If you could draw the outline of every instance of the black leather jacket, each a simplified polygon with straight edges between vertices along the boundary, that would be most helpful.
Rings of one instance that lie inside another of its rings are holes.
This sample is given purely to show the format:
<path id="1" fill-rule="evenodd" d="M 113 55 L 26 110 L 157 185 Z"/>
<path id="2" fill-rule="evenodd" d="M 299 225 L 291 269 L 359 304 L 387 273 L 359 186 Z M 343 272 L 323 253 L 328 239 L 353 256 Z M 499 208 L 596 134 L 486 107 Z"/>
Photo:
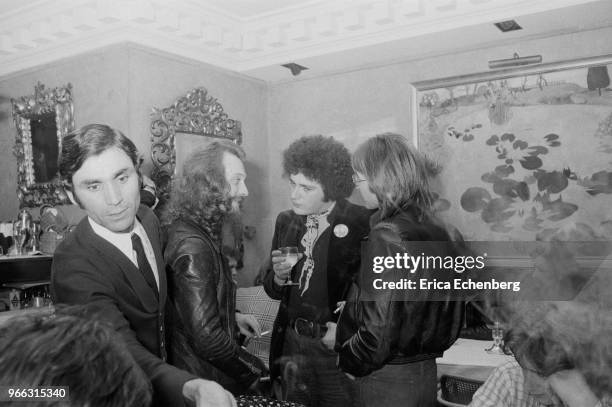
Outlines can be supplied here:
<path id="1" fill-rule="evenodd" d="M 191 221 L 179 219 L 169 227 L 167 245 L 164 255 L 168 270 L 169 301 L 168 308 L 172 310 L 172 327 L 170 361 L 176 366 L 204 378 L 214 380 L 228 386 L 228 378 L 238 383 L 244 390 L 265 372 L 265 366 L 261 360 L 249 353 L 237 343 L 238 329 L 235 318 L 235 301 L 236 287 L 227 264 L 219 248 L 204 229 Z"/>
<path id="2" fill-rule="evenodd" d="M 412 293 L 406 290 L 374 289 L 365 285 L 366 281 L 371 282 L 373 270 L 370 256 L 395 256 L 398 248 L 397 243 L 403 241 L 450 241 L 448 233 L 434 221 L 430 219 L 419 221 L 415 211 L 409 209 L 397 213 L 372 227 L 368 238 L 367 249 L 371 252 L 362 255 L 362 260 L 359 280 L 363 287 L 352 286 L 347 303 L 339 319 L 336 334 L 336 349 L 339 353 L 339 367 L 344 371 L 356 376 L 365 376 L 389 363 L 400 364 L 415 362 L 438 357 L 453 344 L 459 335 L 463 319 L 464 305 L 463 301 L 442 300 L 428 301 L 428 292 L 421 293 L 418 301 L 412 298 L 405 300 Z M 376 223 L 377 214 L 372 219 Z M 452 253 L 440 253 L 444 255 L 452 255 Z"/>

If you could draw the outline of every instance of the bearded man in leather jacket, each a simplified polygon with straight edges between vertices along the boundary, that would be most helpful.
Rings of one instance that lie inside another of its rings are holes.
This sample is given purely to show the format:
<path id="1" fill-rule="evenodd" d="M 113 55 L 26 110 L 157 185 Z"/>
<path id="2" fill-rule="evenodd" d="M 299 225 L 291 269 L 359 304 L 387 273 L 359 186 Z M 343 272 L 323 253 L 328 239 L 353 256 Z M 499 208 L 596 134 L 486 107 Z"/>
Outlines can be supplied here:
<path id="1" fill-rule="evenodd" d="M 235 394 L 243 393 L 268 371 L 263 362 L 240 346 L 237 341 L 239 332 L 248 337 L 260 335 L 260 325 L 254 317 L 236 312 L 235 305 L 236 286 L 226 259 L 222 252 L 221 238 L 223 222 L 229 213 L 240 211 L 240 201 L 249 194 L 245 184 L 246 174 L 243 163 L 245 155 L 240 147 L 230 142 L 216 141 L 195 152 L 185 162 L 182 174 L 175 180 L 169 203 L 164 213 L 163 220 L 168 226 L 168 241 L 164 256 L 168 268 L 169 298 L 173 321 L 171 360 L 174 365 L 198 375 L 216 381 Z"/>
<path id="2" fill-rule="evenodd" d="M 348 149 L 331 137 L 307 136 L 296 140 L 283 152 L 283 169 L 291 188 L 291 209 L 281 212 L 277 217 L 272 244 L 271 261 L 264 282 L 265 291 L 270 297 L 281 301 L 271 340 L 270 364 L 273 377 L 282 376 L 286 398 L 310 407 L 331 406 L 355 406 L 355 401 L 351 393 L 353 387 L 346 376 L 336 368 L 337 353 L 327 348 L 335 343 L 335 324 L 338 314 L 338 303 L 345 300 L 348 289 L 359 268 L 361 240 L 367 236 L 370 211 L 346 200 L 354 188 Z M 287 264 L 278 248 L 296 246 L 302 257 L 293 267 Z M 296 285 L 286 285 L 290 279 Z"/>

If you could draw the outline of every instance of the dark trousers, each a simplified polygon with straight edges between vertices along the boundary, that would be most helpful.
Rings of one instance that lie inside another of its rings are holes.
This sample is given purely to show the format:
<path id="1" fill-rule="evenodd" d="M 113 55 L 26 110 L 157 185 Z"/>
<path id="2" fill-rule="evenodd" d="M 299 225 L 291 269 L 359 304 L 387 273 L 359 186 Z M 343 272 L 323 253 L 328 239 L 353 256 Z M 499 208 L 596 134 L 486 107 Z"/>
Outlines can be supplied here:
<path id="1" fill-rule="evenodd" d="M 336 367 L 337 353 L 326 348 L 321 342 L 320 338 L 311 338 L 299 335 L 292 329 L 288 328 L 285 335 L 281 368 L 283 383 L 283 392 L 286 400 L 297 402 L 309 407 L 354 407 L 353 387 L 350 379 Z"/>
<path id="2" fill-rule="evenodd" d="M 387 365 L 365 377 L 358 378 L 352 383 L 355 387 L 359 401 L 355 406 L 366 407 L 374 406 L 397 407 L 434 407 L 438 404 L 436 400 L 437 386 L 437 370 L 435 359 L 430 359 L 424 361 L 399 365 Z"/>

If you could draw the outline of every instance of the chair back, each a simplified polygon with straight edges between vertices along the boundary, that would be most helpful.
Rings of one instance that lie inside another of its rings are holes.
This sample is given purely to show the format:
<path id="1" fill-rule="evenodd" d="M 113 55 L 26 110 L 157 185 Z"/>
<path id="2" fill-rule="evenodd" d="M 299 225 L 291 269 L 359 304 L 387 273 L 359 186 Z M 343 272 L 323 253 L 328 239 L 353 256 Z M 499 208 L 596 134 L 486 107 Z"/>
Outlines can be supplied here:
<path id="1" fill-rule="evenodd" d="M 485 382 L 466 378 L 448 375 L 442 375 L 440 380 L 441 390 L 441 398 L 442 400 L 457 404 L 465 405 L 469 405 L 476 390 Z"/>
<path id="2" fill-rule="evenodd" d="M 258 338 L 253 338 L 246 346 L 247 350 L 254 355 L 258 357 L 268 366 L 270 349 L 271 333 L 278 310 L 279 306 L 279 301 L 270 299 L 265 292 L 263 286 L 255 286 L 246 288 L 238 288 L 236 295 L 236 309 L 241 311 L 242 313 L 254 315 L 260 324 L 261 332 L 269 331 L 268 335 Z"/>

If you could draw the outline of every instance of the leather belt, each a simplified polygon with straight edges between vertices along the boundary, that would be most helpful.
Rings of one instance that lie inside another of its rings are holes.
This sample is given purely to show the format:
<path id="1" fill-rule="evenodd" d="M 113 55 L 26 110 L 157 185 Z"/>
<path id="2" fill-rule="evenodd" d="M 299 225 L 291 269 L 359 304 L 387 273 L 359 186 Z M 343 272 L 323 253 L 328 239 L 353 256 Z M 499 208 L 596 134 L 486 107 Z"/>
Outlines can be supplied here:
<path id="1" fill-rule="evenodd" d="M 327 331 L 326 325 L 319 324 L 318 322 L 309 320 L 304 318 L 299 317 L 290 320 L 289 327 L 295 331 L 298 335 L 313 338 L 320 338 L 324 336 Z"/>

